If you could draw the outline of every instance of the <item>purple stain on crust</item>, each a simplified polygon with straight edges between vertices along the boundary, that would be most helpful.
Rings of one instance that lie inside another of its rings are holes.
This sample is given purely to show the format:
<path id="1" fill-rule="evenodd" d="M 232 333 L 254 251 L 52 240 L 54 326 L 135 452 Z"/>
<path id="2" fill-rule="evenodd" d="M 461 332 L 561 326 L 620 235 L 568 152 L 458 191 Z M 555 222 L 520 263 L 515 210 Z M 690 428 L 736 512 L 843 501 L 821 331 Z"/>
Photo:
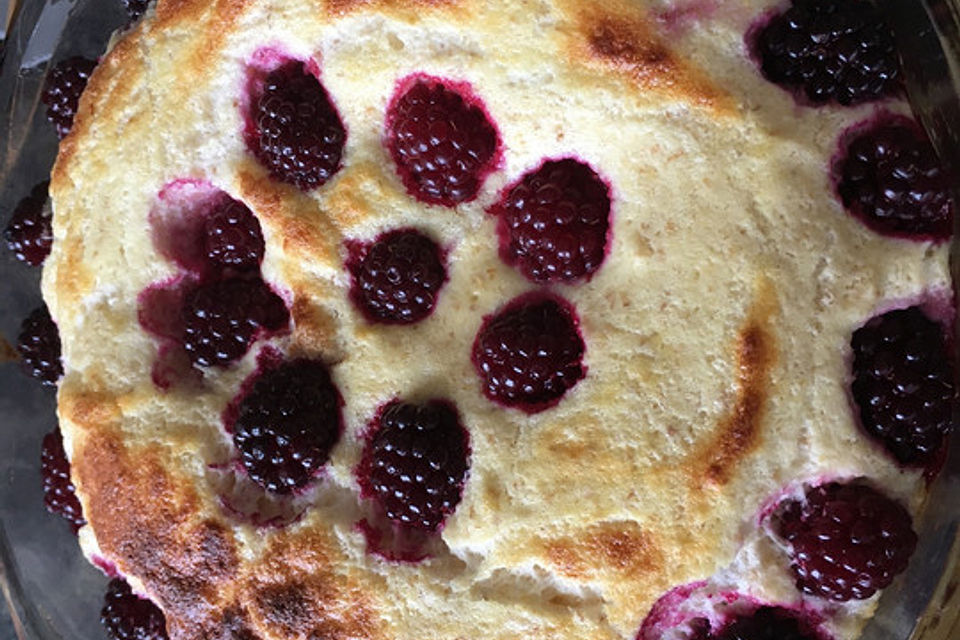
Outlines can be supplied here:
<path id="1" fill-rule="evenodd" d="M 664 632 L 681 626 L 694 619 L 697 615 L 682 610 L 680 605 L 688 600 L 694 592 L 707 587 L 707 581 L 699 581 L 675 587 L 659 598 L 655 603 L 645 618 L 635 640 L 659 640 Z"/>
<path id="2" fill-rule="evenodd" d="M 289 313 L 286 302 L 259 274 L 265 246 L 259 221 L 248 207 L 207 182 L 193 179 L 179 179 L 168 184 L 161 190 L 149 216 L 155 248 L 179 268 L 179 274 L 166 281 L 155 283 L 140 293 L 138 300 L 138 317 L 141 327 L 159 339 L 158 354 L 151 373 L 155 385 L 162 390 L 200 382 L 203 375 L 190 367 L 228 366 L 245 355 L 254 342 L 286 331 L 289 327 Z"/>
<path id="3" fill-rule="evenodd" d="M 154 245 L 163 256 L 178 266 L 202 279 L 208 279 L 255 271 L 263 258 L 264 242 L 259 222 L 251 211 L 242 203 L 205 181 L 190 179 L 180 179 L 167 184 L 161 191 L 148 216 L 153 236 Z"/>
<path id="4" fill-rule="evenodd" d="M 837 196 L 847 211 L 872 230 L 880 234 L 915 241 L 944 242 L 952 235 L 953 202 L 951 192 L 951 176 L 941 166 L 932 145 L 920 125 L 911 118 L 887 112 L 880 112 L 871 118 L 853 125 L 841 134 L 836 152 L 831 162 L 831 176 Z"/>
<path id="5" fill-rule="evenodd" d="M 710 18 L 718 8 L 718 0 L 674 0 L 667 7 L 656 12 L 654 18 L 666 32 L 671 33 L 681 32 L 697 22 Z"/>
<path id="6" fill-rule="evenodd" d="M 280 529 L 300 521 L 309 507 L 311 497 L 310 486 L 288 494 L 277 494 L 269 492 L 252 480 L 247 473 L 241 461 L 234 459 L 224 463 L 207 465 L 208 477 L 214 485 L 221 508 L 226 515 L 237 522 L 244 522 L 263 529 Z"/>
<path id="7" fill-rule="evenodd" d="M 93 554 L 91 557 L 91 561 L 107 578 L 117 578 L 122 577 L 117 565 L 113 562 L 98 554 Z"/>
<path id="8" fill-rule="evenodd" d="M 391 520 L 380 512 L 357 523 L 354 529 L 362 534 L 366 542 L 367 552 L 390 562 L 405 564 L 415 564 L 435 555 L 440 538 L 437 533 L 428 532 L 421 529 L 402 526 Z"/>
<path id="9" fill-rule="evenodd" d="M 202 383 L 202 374 L 194 368 L 181 339 L 184 329 L 180 311 L 185 294 L 196 286 L 196 281 L 192 276 L 178 275 L 164 282 L 155 283 L 149 286 L 138 295 L 138 322 L 142 328 L 158 340 L 158 353 L 151 367 L 151 378 L 157 388 L 163 391 L 167 391 L 176 386 L 187 388 L 199 388 Z"/>
<path id="10" fill-rule="evenodd" d="M 641 625 L 635 640 L 661 640 L 666 634 L 673 632 L 693 640 L 832 640 L 821 628 L 823 617 L 816 612 L 783 604 L 765 603 L 740 592 L 727 590 L 715 590 L 708 581 L 698 581 L 671 589 L 655 603 Z"/>

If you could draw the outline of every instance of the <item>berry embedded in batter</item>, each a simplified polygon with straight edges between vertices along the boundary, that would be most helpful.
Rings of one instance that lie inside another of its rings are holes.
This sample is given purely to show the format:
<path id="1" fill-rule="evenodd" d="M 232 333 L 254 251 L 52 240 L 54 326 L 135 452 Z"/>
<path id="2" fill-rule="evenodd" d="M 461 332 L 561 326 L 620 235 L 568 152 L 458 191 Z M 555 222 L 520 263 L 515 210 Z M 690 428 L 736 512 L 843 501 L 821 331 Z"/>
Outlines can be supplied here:
<path id="1" fill-rule="evenodd" d="M 60 515 L 69 522 L 75 533 L 86 524 L 81 505 L 75 491 L 70 474 L 70 465 L 63 446 L 61 430 L 57 427 L 43 438 L 41 452 L 41 472 L 45 506 L 49 512 Z"/>
<path id="2" fill-rule="evenodd" d="M 547 294 L 532 293 L 519 296 L 493 315 L 485 318 L 473 345 L 472 358 L 476 371 L 482 380 L 483 392 L 490 400 L 531 413 L 537 413 L 557 404 L 565 393 L 584 377 L 587 368 L 582 364 L 585 346 L 578 330 L 578 321 L 571 303 Z"/>
<path id="3" fill-rule="evenodd" d="M 54 386 L 63 374 L 63 367 L 61 359 L 61 344 L 57 326 L 51 317 L 48 308 L 44 305 L 34 310 L 23 322 L 18 339 L 17 348 L 26 371 L 33 377 L 45 385 Z"/>
<path id="4" fill-rule="evenodd" d="M 8 247 L 18 259 L 31 266 L 40 266 L 50 252 L 53 240 L 52 227 L 52 212 L 47 206 L 49 182 L 43 182 L 34 187 L 29 195 L 18 203 L 4 232 L 4 237 Z"/>
<path id="5" fill-rule="evenodd" d="M 421 405 L 394 400 L 381 409 L 371 425 L 371 431 L 357 474 L 365 494 L 369 494 L 384 511 L 388 518 L 402 525 L 430 531 L 437 530 L 460 502 L 468 468 L 469 438 L 453 405 L 444 400 L 433 400 Z"/>
<path id="6" fill-rule="evenodd" d="M 350 299 L 371 323 L 408 324 L 423 320 L 434 310 L 440 290 L 447 278 L 443 253 L 434 241 L 420 232 L 412 229 L 402 229 L 385 233 L 368 245 L 352 243 L 346 265 L 352 276 Z"/>
<path id="7" fill-rule="evenodd" d="M 282 494 L 305 487 L 327 461 L 342 432 L 341 397 L 325 365 L 317 361 L 298 359 L 280 365 L 259 374 L 249 391 L 239 401 L 235 420 L 231 426 L 234 443 L 241 455 L 242 462 L 252 480 L 269 491 Z"/>
<path id="8" fill-rule="evenodd" d="M 204 220 L 204 238 L 203 242 L 207 260 L 213 265 L 222 268 L 230 268 L 240 271 L 249 271 L 258 269 L 263 258 L 265 245 L 259 221 L 246 205 L 225 195 Z"/>
<path id="9" fill-rule="evenodd" d="M 181 318 L 183 325 L 183 344 L 191 360 L 195 365 L 207 367 L 216 366 L 223 367 L 242 357 L 260 333 L 280 331 L 289 324 L 289 313 L 282 299 L 259 277 L 242 278 L 237 277 L 198 285 L 184 296 Z"/>
<path id="10" fill-rule="evenodd" d="M 499 217 L 497 228 L 500 244 L 500 256 L 506 263 L 516 267 L 532 282 L 571 282 L 592 277 L 604 260 L 609 230 L 609 219 L 611 204 L 609 190 L 593 169 L 584 163 L 573 159 L 547 160 L 537 169 L 529 172 L 517 183 L 509 188 L 490 212 Z"/>
<path id="11" fill-rule="evenodd" d="M 260 90 L 255 89 L 251 99 L 251 111 L 246 133 L 246 145 L 275 179 L 295 185 L 304 191 L 309 191 L 326 183 L 340 168 L 346 137 L 346 132 L 341 118 L 324 87 L 303 62 L 294 60 L 285 63 L 267 75 Z"/>
<path id="12" fill-rule="evenodd" d="M 952 426 L 952 409 L 956 397 L 953 381 L 953 366 L 942 326 L 925 315 L 918 306 L 891 311 L 874 317 L 852 334 L 851 345 L 854 354 L 852 392 L 864 429 L 902 464 L 910 466 L 925 466 L 933 462 Z"/>
<path id="13" fill-rule="evenodd" d="M 762 606 L 751 613 L 738 615 L 731 619 L 718 631 L 704 637 L 704 640 L 821 640 L 822 636 L 805 620 L 791 610 L 774 606 Z"/>
<path id="14" fill-rule="evenodd" d="M 86 86 L 92 72 L 97 65 L 96 61 L 77 56 L 58 62 L 48 73 L 41 96 L 41 100 L 47 107 L 46 114 L 49 121 L 55 125 L 58 137 L 62 139 L 67 135 L 72 127 L 73 121 L 78 108 L 80 97 Z"/>
<path id="15" fill-rule="evenodd" d="M 773 517 L 773 531 L 791 546 L 791 568 L 796 578 L 796 586 L 803 592 L 839 602 L 868 598 L 891 583 L 894 577 L 905 569 L 916 545 L 917 537 L 912 528 L 911 517 L 904 507 L 862 482 L 831 483 L 809 488 L 803 500 L 789 499 L 779 505 Z"/>
<path id="16" fill-rule="evenodd" d="M 101 612 L 101 620 L 111 640 L 164 640 L 168 638 L 164 613 L 153 602 L 139 597 L 133 593 L 128 584 L 122 578 L 114 578 L 109 584 L 104 600 L 104 605 Z"/>
<path id="17" fill-rule="evenodd" d="M 766 79 L 815 103 L 837 102 L 843 105 L 850 105 L 897 95 L 901 90 L 900 68 L 892 32 L 878 9 L 869 0 L 792 0 L 790 8 L 769 20 L 766 25 L 755 32 L 752 47 Z"/>
<path id="18" fill-rule="evenodd" d="M 479 100 L 465 84 L 424 76 L 418 76 L 411 82 L 402 82 L 403 92 L 394 97 L 388 109 L 386 121 L 387 136 L 386 145 L 396 165 L 398 174 L 410 194 L 423 202 L 451 207 L 475 198 L 486 175 L 493 169 L 499 145 L 498 135 Z"/>
<path id="19" fill-rule="evenodd" d="M 903 116 L 885 116 L 867 126 L 858 126 L 851 135 L 843 136 L 842 147 L 833 167 L 837 191 L 846 209 L 870 228 L 879 233 L 921 240 L 946 240 L 952 233 L 953 205 L 948 174 L 942 168 L 929 139 L 916 122 Z"/>

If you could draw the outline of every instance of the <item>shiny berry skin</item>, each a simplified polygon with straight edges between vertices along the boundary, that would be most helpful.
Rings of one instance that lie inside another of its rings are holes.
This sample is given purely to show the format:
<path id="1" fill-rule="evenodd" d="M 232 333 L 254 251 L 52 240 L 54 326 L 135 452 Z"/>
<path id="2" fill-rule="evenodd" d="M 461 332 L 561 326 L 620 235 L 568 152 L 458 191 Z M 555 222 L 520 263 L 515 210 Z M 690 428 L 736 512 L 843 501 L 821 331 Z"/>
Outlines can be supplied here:
<path id="1" fill-rule="evenodd" d="M 229 198 L 223 198 L 204 221 L 204 247 L 207 259 L 211 264 L 224 268 L 231 268 L 241 271 L 249 271 L 259 268 L 264 252 L 264 240 L 259 222 L 256 217 L 245 204 Z"/>
<path id="2" fill-rule="evenodd" d="M 46 205 L 48 197 L 48 182 L 44 182 L 34 187 L 30 194 L 18 203 L 4 232 L 4 237 L 8 247 L 18 259 L 31 266 L 40 266 L 50 252 L 53 240 L 51 211 Z"/>
<path id="3" fill-rule="evenodd" d="M 41 469 L 44 503 L 48 511 L 61 516 L 69 522 L 76 533 L 86 523 L 82 511 L 82 507 L 77 496 L 70 475 L 70 465 L 63 446 L 62 435 L 58 427 L 43 438 L 41 452 Z"/>
<path id="4" fill-rule="evenodd" d="M 500 241 L 500 256 L 506 263 L 515 266 L 532 282 L 571 282 L 590 278 L 600 266 L 605 256 L 609 227 L 610 201 L 609 190 L 599 177 L 588 165 L 573 159 L 547 161 L 537 169 L 528 173 L 505 193 L 502 199 L 490 211 L 499 218 L 497 228 Z"/>
<path id="5" fill-rule="evenodd" d="M 326 183 L 340 168 L 346 136 L 344 125 L 326 90 L 301 61 L 289 61 L 267 75 L 261 92 L 253 98 L 252 123 L 247 132 L 247 146 L 275 179 L 295 185 L 304 191 L 309 191 Z"/>
<path id="6" fill-rule="evenodd" d="M 389 105 L 387 117 L 387 146 L 402 182 L 412 196 L 423 202 L 451 207 L 475 198 L 485 177 L 493 167 L 498 147 L 497 133 L 481 105 L 465 85 L 423 76 L 416 79 Z"/>
<path id="7" fill-rule="evenodd" d="M 952 362 L 941 325 L 927 317 L 919 307 L 891 311 L 872 318 L 852 335 L 851 346 L 854 354 L 852 392 L 864 430 L 902 464 L 910 466 L 925 466 L 934 460 L 952 426 L 952 410 L 955 397 Z"/>
<path id="8" fill-rule="evenodd" d="M 369 245 L 352 244 L 346 265 L 352 276 L 350 297 L 354 304 L 370 322 L 388 324 L 410 324 L 424 319 L 433 311 L 440 291 L 447 277 L 442 251 L 433 240 L 412 228 L 386 232 Z"/>
<path id="9" fill-rule="evenodd" d="M 48 73 L 41 96 L 41 100 L 47 107 L 46 114 L 49 121 L 55 125 L 58 137 L 62 139 L 70 132 L 78 106 L 80 97 L 86 86 L 90 76 L 98 62 L 81 57 L 71 57 L 57 63 Z"/>
<path id="10" fill-rule="evenodd" d="M 460 502 L 468 467 L 469 444 L 467 432 L 461 425 L 455 408 L 446 401 L 433 400 L 422 405 L 412 404 L 395 400 L 382 408 L 372 425 L 370 438 L 366 446 L 358 473 L 361 485 L 374 499 L 390 519 L 402 525 L 429 531 L 437 530 Z"/>
<path id="11" fill-rule="evenodd" d="M 327 460 L 342 431 L 341 398 L 326 366 L 320 362 L 301 359 L 288 362 L 260 374 L 247 394 L 242 398 L 232 427 L 234 444 L 241 453 L 242 462 L 252 480 L 269 491 L 283 495 L 306 486 Z"/>
<path id="12" fill-rule="evenodd" d="M 794 612 L 780 607 L 764 606 L 749 614 L 738 615 L 728 622 L 717 632 L 704 638 L 711 640 L 821 640 L 821 636 L 805 621 L 797 616 Z"/>
<path id="13" fill-rule="evenodd" d="M 115 578 L 109 583 L 101 613 L 101 620 L 111 640 L 164 640 L 168 638 L 164 613 L 152 602 L 133 594 L 128 584 L 122 578 Z"/>
<path id="14" fill-rule="evenodd" d="M 892 32 L 873 3 L 866 0 L 793 0 L 790 8 L 776 16 L 757 32 L 753 47 L 766 79 L 815 103 L 836 102 L 847 106 L 899 94 L 901 89 L 900 68 Z"/>
<path id="15" fill-rule="evenodd" d="M 274 293 L 264 281 L 258 278 L 233 278 L 200 285 L 185 295 L 181 315 L 184 330 L 183 343 L 192 362 L 196 365 L 207 367 L 216 366 L 226 366 L 243 356 L 261 332 L 277 331 L 286 327 L 289 321 L 289 313 L 282 299 Z"/>
<path id="16" fill-rule="evenodd" d="M 43 384 L 50 386 L 55 385 L 63 374 L 63 367 L 61 359 L 61 344 L 57 327 L 45 305 L 34 310 L 22 323 L 17 346 L 23 365 L 28 373 Z"/>
<path id="17" fill-rule="evenodd" d="M 542 294 L 526 294 L 515 299 L 495 314 L 484 319 L 473 346 L 472 357 L 475 368 L 482 381 L 482 391 L 490 400 L 531 413 L 540 412 L 558 403 L 564 394 L 585 376 L 586 368 L 582 363 L 585 347 L 578 330 L 578 322 L 571 305 L 563 300 Z"/>
<path id="18" fill-rule="evenodd" d="M 791 546 L 791 568 L 795 576 L 798 589 L 809 594 L 840 602 L 868 598 L 891 583 L 894 577 L 905 569 L 916 545 L 917 537 L 913 530 L 910 515 L 901 505 L 865 484 L 834 482 L 808 489 L 804 500 L 789 499 L 780 505 L 774 515 L 773 526 L 775 533 Z"/>
<path id="19" fill-rule="evenodd" d="M 953 208 L 949 176 L 942 168 L 929 139 L 916 122 L 904 117 L 895 116 L 884 118 L 845 137 L 845 145 L 833 166 L 837 191 L 846 209 L 877 233 L 918 239 L 946 240 L 951 235 Z"/>

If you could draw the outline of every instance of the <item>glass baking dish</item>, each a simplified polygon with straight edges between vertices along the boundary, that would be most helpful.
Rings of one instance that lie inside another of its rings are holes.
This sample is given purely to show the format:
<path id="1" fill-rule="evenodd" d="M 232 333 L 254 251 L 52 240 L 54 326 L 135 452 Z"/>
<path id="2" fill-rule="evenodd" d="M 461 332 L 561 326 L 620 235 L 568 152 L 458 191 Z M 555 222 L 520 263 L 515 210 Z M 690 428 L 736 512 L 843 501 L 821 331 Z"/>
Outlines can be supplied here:
<path id="1" fill-rule="evenodd" d="M 98 618 L 107 579 L 85 561 L 68 524 L 44 512 L 39 469 L 40 440 L 55 426 L 55 394 L 22 375 L 4 347 L 14 342 L 22 319 L 40 303 L 39 272 L 16 261 L 7 251 L 0 251 L 0 566 L 0 592 L 9 607 L 15 635 L 21 640 L 88 640 L 105 638 Z M 50 61 L 78 54 L 93 58 L 101 53 L 112 31 L 127 21 L 120 0 L 26 0 L 10 28 L 0 73 L 0 219 L 4 224 L 15 203 L 47 176 L 56 152 L 57 138 L 45 120 L 39 98 L 41 83 Z M 861 640 L 960 640 L 960 537 L 960 438 L 954 438 L 945 468 L 931 489 L 929 508 L 916 524 L 921 540 L 908 571 L 885 592 L 878 611 Z M 917 110 L 926 124 L 960 110 L 960 54 L 960 9 L 954 0 L 889 0 L 906 8 L 921 28 L 917 32 L 927 53 L 910 94 Z M 931 132 L 946 160 L 960 159 L 960 134 L 935 123 Z M 953 282 L 960 282 L 955 260 Z M 954 233 L 956 251 L 960 233 Z"/>

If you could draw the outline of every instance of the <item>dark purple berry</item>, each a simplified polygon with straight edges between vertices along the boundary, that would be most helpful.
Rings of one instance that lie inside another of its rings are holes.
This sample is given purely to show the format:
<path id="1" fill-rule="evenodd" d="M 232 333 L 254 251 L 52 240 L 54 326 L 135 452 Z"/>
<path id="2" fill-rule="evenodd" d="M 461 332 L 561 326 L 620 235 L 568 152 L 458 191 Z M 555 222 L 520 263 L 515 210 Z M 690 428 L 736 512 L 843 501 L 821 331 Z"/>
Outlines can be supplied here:
<path id="1" fill-rule="evenodd" d="M 535 282 L 569 282 L 591 277 L 604 260 L 609 227 L 610 199 L 607 187 L 587 164 L 571 159 L 546 161 L 537 169 L 528 173 L 505 193 L 504 197 L 490 211 L 499 217 L 497 230 L 500 240 L 500 256 L 508 264 L 515 266 L 529 279 Z"/>
<path id="2" fill-rule="evenodd" d="M 306 486 L 327 460 L 341 433 L 340 395 L 324 363 L 301 359 L 288 362 L 259 375 L 249 392 L 241 400 L 233 427 L 233 441 L 240 452 L 243 464 L 252 480 L 269 491 L 283 494 Z"/>
<path id="3" fill-rule="evenodd" d="M 905 569 L 917 543 L 910 516 L 902 506 L 871 487 L 860 483 L 843 484 L 835 482 L 808 489 L 804 500 L 789 499 L 780 505 L 774 515 L 774 532 L 791 546 L 791 565 L 798 589 L 806 593 L 841 602 L 853 599 L 865 599 L 889 585 L 895 576 Z"/>
<path id="4" fill-rule="evenodd" d="M 566 392 L 584 377 L 586 369 L 582 363 L 585 347 L 578 330 L 578 323 L 571 306 L 567 302 L 540 294 L 529 294 L 516 298 L 495 314 L 485 319 L 475 339 L 472 356 L 475 368 L 483 383 L 483 392 L 491 400 L 532 413 L 539 412 L 556 404 Z"/>
<path id="5" fill-rule="evenodd" d="M 283 329 L 289 323 L 289 313 L 283 301 L 264 281 L 258 278 L 235 278 L 199 285 L 185 296 L 181 317 L 184 329 L 183 342 L 193 364 L 201 366 L 225 366 L 242 357 L 261 332 L 271 332 Z"/>
<path id="6" fill-rule="evenodd" d="M 928 137 L 914 121 L 903 117 L 888 117 L 860 130 L 847 140 L 834 166 L 838 193 L 846 209 L 877 233 L 924 239 L 945 240 L 952 234 L 952 210 L 951 183 L 947 172 L 943 170 Z"/>
<path id="7" fill-rule="evenodd" d="M 854 355 L 852 393 L 858 408 L 862 425 L 870 436 L 881 443 L 902 465 L 925 466 L 933 461 L 952 426 L 952 410 L 955 397 L 952 363 L 942 327 L 926 316 L 919 307 L 891 311 L 873 318 L 853 333 L 851 344 Z"/>
<path id="8" fill-rule="evenodd" d="M 353 245 L 346 264 L 352 276 L 350 298 L 370 322 L 390 324 L 408 324 L 417 322 L 428 316 L 435 307 L 439 293 L 447 275 L 441 250 L 431 239 L 415 230 L 405 229 L 382 234 L 372 245 Z"/>
<path id="9" fill-rule="evenodd" d="M 22 323 L 17 346 L 23 365 L 28 373 L 45 385 L 54 386 L 63 374 L 63 367 L 61 359 L 61 344 L 57 326 L 52 319 L 45 305 L 34 310 Z"/>
<path id="10" fill-rule="evenodd" d="M 68 521 L 75 532 L 86 523 L 82 511 L 82 507 L 77 496 L 70 475 L 70 465 L 64 449 L 60 429 L 58 427 L 43 438 L 41 453 L 41 468 L 44 503 L 49 512 L 60 515 Z"/>
<path id="11" fill-rule="evenodd" d="M 752 613 L 739 615 L 726 623 L 718 632 L 705 637 L 705 640 L 821 640 L 822 636 L 813 629 L 808 622 L 798 617 L 796 613 L 785 608 L 770 606 L 762 606 Z"/>
<path id="12" fill-rule="evenodd" d="M 122 578 L 115 578 L 109 583 L 101 613 L 101 621 L 106 629 L 108 636 L 113 640 L 168 640 L 164 613 L 152 602 L 133 594 L 128 584 Z"/>
<path id="13" fill-rule="evenodd" d="M 71 57 L 56 64 L 49 72 L 46 78 L 41 100 L 47 107 L 47 119 L 54 124 L 59 138 L 63 138 L 70 132 L 78 106 L 81 95 L 97 62 L 81 57 Z"/>
<path id="14" fill-rule="evenodd" d="M 893 35 L 881 12 L 869 0 L 793 0 L 791 7 L 771 20 L 757 32 L 754 50 L 760 61 L 762 73 L 768 80 L 817 103 L 833 101 L 846 105 L 875 100 L 894 95 L 900 92 L 900 68 Z"/>
<path id="15" fill-rule="evenodd" d="M 123 0 L 123 3 L 129 17 L 130 24 L 137 22 L 145 13 L 149 4 L 149 0 Z"/>
<path id="16" fill-rule="evenodd" d="M 381 410 L 371 426 L 372 433 L 365 449 L 358 474 L 365 491 L 370 493 L 389 518 L 402 525 L 432 531 L 438 529 L 448 515 L 452 514 L 460 501 L 468 467 L 468 437 L 453 406 L 445 401 L 434 400 L 422 405 L 405 403 L 395 400 Z"/>
<path id="17" fill-rule="evenodd" d="M 387 145 L 403 183 L 411 195 L 424 202 L 451 207 L 476 197 L 485 176 L 492 168 L 498 145 L 497 134 L 479 102 L 465 87 L 455 89 L 455 83 L 422 76 L 412 83 L 389 107 L 387 118 Z"/>
<path id="18" fill-rule="evenodd" d="M 30 194 L 17 205 L 4 232 L 4 237 L 9 248 L 18 259 L 32 266 L 40 266 L 50 252 L 53 240 L 52 229 L 52 213 L 47 204 L 49 182 L 44 182 L 34 187 Z"/>
<path id="19" fill-rule="evenodd" d="M 346 133 L 341 119 L 328 94 L 317 78 L 310 74 L 302 61 L 291 61 L 268 74 L 261 93 L 253 98 L 252 127 L 247 136 L 247 146 L 275 179 L 295 185 L 305 192 L 325 184 L 340 168 Z"/>
<path id="20" fill-rule="evenodd" d="M 262 261 L 264 250 L 264 240 L 259 222 L 256 217 L 245 204 L 225 196 L 204 221 L 204 246 L 207 258 L 214 265 L 231 268 L 241 271 L 249 271 L 257 269 Z"/>

